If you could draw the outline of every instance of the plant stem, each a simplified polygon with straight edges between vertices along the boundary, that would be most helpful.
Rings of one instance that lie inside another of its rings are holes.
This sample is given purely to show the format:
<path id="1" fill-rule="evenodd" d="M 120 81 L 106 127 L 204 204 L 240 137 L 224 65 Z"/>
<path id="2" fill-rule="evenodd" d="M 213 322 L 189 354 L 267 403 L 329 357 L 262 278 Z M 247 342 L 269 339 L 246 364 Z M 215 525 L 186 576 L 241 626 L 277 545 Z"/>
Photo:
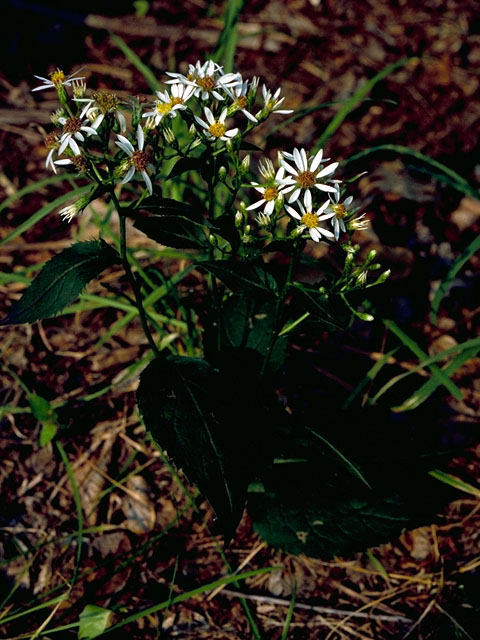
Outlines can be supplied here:
<path id="1" fill-rule="evenodd" d="M 135 296 L 135 300 L 143 330 L 150 347 L 154 353 L 156 358 L 160 358 L 161 354 L 154 340 L 148 325 L 146 313 L 143 304 L 140 288 L 136 279 L 133 273 L 128 259 L 126 237 L 126 217 L 113 190 L 111 192 L 112 200 L 118 213 L 120 222 L 120 252 L 122 264 Z"/>

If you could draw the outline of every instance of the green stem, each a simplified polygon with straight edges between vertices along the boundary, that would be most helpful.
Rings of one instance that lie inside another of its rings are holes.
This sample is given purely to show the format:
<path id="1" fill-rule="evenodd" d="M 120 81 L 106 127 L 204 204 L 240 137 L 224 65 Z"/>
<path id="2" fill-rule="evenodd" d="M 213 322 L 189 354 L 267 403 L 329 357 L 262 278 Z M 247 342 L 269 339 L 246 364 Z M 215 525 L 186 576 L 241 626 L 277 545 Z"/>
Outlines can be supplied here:
<path id="1" fill-rule="evenodd" d="M 156 358 L 160 358 L 161 354 L 153 338 L 150 330 L 148 326 L 147 317 L 143 304 L 140 288 L 136 279 L 133 273 L 128 259 L 126 237 L 126 217 L 122 211 L 121 207 L 114 191 L 112 189 L 111 194 L 112 200 L 118 213 L 120 222 L 120 252 L 122 264 L 135 296 L 135 300 L 143 330 L 150 347 L 154 353 Z"/>

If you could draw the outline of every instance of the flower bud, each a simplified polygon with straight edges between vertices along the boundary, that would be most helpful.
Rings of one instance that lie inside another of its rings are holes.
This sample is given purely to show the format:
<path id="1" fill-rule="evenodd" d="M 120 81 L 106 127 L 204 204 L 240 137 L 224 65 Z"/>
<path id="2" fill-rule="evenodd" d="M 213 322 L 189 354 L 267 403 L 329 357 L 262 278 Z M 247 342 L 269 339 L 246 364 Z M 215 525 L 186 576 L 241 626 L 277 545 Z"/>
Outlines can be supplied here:
<path id="1" fill-rule="evenodd" d="M 277 214 L 283 209 L 284 203 L 284 194 L 280 192 L 275 200 L 275 211 Z"/>
<path id="2" fill-rule="evenodd" d="M 244 216 L 240 211 L 236 211 L 238 212 L 235 215 L 235 225 L 237 228 L 241 228 L 243 226 L 244 220 Z"/>
<path id="3" fill-rule="evenodd" d="M 369 252 L 366 259 L 366 263 L 370 263 L 371 262 L 375 259 L 377 255 L 377 251 L 374 249 L 373 249 L 369 251 Z"/>
<path id="4" fill-rule="evenodd" d="M 199 146 L 202 142 L 201 138 L 199 138 L 197 137 L 191 144 L 189 148 L 191 150 L 192 150 Z"/>
<path id="5" fill-rule="evenodd" d="M 216 236 L 212 234 L 210 234 L 208 238 L 208 240 L 211 246 L 216 247 L 218 244 Z"/>
<path id="6" fill-rule="evenodd" d="M 225 145 L 228 152 L 230 153 L 234 150 L 234 146 L 232 140 L 227 140 Z"/>
<path id="7" fill-rule="evenodd" d="M 244 230 L 245 234 L 249 234 L 251 230 L 251 226 L 252 225 L 249 224 L 245 225 Z"/>
<path id="8" fill-rule="evenodd" d="M 381 284 L 387 280 L 390 276 L 391 274 L 391 270 L 389 269 L 380 275 L 375 284 Z"/>
<path id="9" fill-rule="evenodd" d="M 165 127 L 162 132 L 165 140 L 167 143 L 171 145 L 175 143 L 176 141 L 175 135 L 170 127 Z"/>
<path id="10" fill-rule="evenodd" d="M 356 284 L 359 286 L 365 286 L 367 279 L 367 271 L 363 271 L 357 276 L 356 280 Z"/>
<path id="11" fill-rule="evenodd" d="M 68 101 L 68 96 L 65 87 L 62 85 L 57 85 L 56 88 L 59 101 L 63 106 L 67 105 Z"/>
<path id="12" fill-rule="evenodd" d="M 243 159 L 240 165 L 239 170 L 239 174 L 242 176 L 246 174 L 249 170 L 250 166 L 250 156 L 248 153 Z"/>
<path id="13" fill-rule="evenodd" d="M 225 166 L 221 165 L 218 171 L 218 178 L 220 182 L 224 182 L 226 178 L 227 174 L 227 170 Z"/>
<path id="14" fill-rule="evenodd" d="M 73 93 L 74 98 L 80 99 L 79 98 L 84 98 L 86 91 L 86 84 L 83 80 L 79 79 L 73 79 L 72 83 Z"/>

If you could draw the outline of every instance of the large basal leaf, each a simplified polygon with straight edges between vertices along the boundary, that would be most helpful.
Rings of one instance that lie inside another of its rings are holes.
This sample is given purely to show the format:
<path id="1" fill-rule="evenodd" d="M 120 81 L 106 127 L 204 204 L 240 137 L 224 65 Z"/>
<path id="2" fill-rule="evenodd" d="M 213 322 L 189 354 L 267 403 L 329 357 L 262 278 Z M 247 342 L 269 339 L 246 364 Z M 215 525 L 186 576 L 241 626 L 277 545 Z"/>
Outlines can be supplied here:
<path id="1" fill-rule="evenodd" d="M 180 158 L 174 166 L 167 177 L 167 180 L 180 175 L 185 172 L 195 170 L 199 170 L 202 166 L 204 164 L 204 160 L 201 158 Z"/>
<path id="2" fill-rule="evenodd" d="M 225 260 L 220 260 L 216 261 L 205 261 L 197 263 L 198 267 L 212 274 L 224 283 L 232 292 L 252 296 L 274 296 L 278 291 L 278 286 L 275 279 L 267 270 L 264 264 L 256 264 L 241 262 L 236 262 Z"/>
<path id="3" fill-rule="evenodd" d="M 185 203 L 169 198 L 164 198 L 155 194 L 148 197 L 142 201 L 141 208 L 153 214 L 162 216 L 167 215 L 178 215 L 199 221 L 202 221 L 202 214 L 200 210 L 189 204 Z"/>
<path id="4" fill-rule="evenodd" d="M 215 511 L 219 522 L 219 527 L 227 537 L 232 534 L 241 516 L 248 485 L 258 469 L 264 448 L 262 443 L 263 433 L 268 434 L 268 422 L 262 430 L 258 422 L 262 420 L 261 398 L 252 376 L 241 382 L 244 376 L 241 364 L 233 360 L 229 371 L 218 371 L 202 359 L 174 357 L 166 361 L 156 359 L 142 373 L 137 394 L 137 401 L 146 427 L 158 445 L 168 453 L 211 504 Z"/>
<path id="5" fill-rule="evenodd" d="M 1 325 L 27 323 L 31 323 L 41 319 L 52 317 L 74 301 L 91 279 L 98 276 L 104 269 L 120 261 L 116 250 L 102 240 L 97 241 L 79 242 L 64 250 L 50 259 L 30 285 L 21 298 L 14 306 L 8 315 L 1 323 Z"/>
<path id="6" fill-rule="evenodd" d="M 261 482 L 251 485 L 248 498 L 248 508 L 254 522 L 254 529 L 271 545 L 291 553 L 301 553 L 324 558 L 353 553 L 396 538 L 404 529 L 430 523 L 439 509 L 452 495 L 447 489 L 435 485 L 428 473 L 429 464 L 435 466 L 434 459 L 438 452 L 429 456 L 421 447 L 410 442 L 411 433 L 391 434 L 386 423 L 377 423 L 372 430 L 368 422 L 350 421 L 353 414 L 338 415 L 338 422 L 330 431 L 341 435 L 323 442 L 312 433 L 299 430 L 286 442 L 283 453 L 272 466 L 263 472 Z M 322 423 L 328 420 L 328 408 L 322 418 Z"/>

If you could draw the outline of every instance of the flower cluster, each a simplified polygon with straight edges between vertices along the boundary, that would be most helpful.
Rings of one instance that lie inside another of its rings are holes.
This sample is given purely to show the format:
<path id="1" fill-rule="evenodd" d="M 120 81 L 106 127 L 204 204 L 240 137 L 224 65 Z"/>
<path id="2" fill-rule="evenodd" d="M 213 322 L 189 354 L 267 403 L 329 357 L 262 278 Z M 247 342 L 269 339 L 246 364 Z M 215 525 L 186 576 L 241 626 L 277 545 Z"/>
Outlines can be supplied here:
<path id="1" fill-rule="evenodd" d="M 156 92 L 151 102 L 123 101 L 113 92 L 98 89 L 88 96 L 85 79 L 75 73 L 67 76 L 58 68 L 47 77 L 36 76 L 43 84 L 32 90 L 56 89 L 62 106 L 51 118 L 56 130 L 48 135 L 45 142 L 47 149 L 46 166 L 56 173 L 59 167 L 69 165 L 99 184 L 110 185 L 142 179 L 148 194 L 153 195 L 156 181 L 161 180 L 164 161 L 173 157 L 188 158 L 195 148 L 202 145 L 212 154 L 227 153 L 232 162 L 233 178 L 228 167 L 221 166 L 217 178 L 227 185 L 235 197 L 241 185 L 240 178 L 249 172 L 250 156 L 239 157 L 241 140 L 273 114 L 288 114 L 293 112 L 284 108 L 280 88 L 273 90 L 264 85 L 259 93 L 259 79 L 246 80 L 237 72 L 225 73 L 222 66 L 211 60 L 188 65 L 187 73 L 167 72 L 166 88 Z M 339 164 L 324 158 L 322 149 L 312 153 L 297 147 L 291 152 L 280 152 L 278 169 L 268 158 L 259 164 L 260 182 L 250 182 L 261 197 L 251 204 L 243 205 L 245 212 L 256 211 L 258 227 L 272 231 L 284 216 L 290 216 L 297 226 L 289 234 L 293 238 L 303 235 L 315 241 L 339 239 L 341 233 L 364 227 L 367 222 L 359 218 L 352 220 L 352 196 L 343 198 L 339 180 L 332 177 Z M 70 220 L 86 207 L 82 201 L 81 206 L 72 205 L 62 210 L 62 218 Z M 322 224 L 329 220 L 332 231 Z M 249 233 L 243 233 L 243 238 L 250 238 Z"/>

